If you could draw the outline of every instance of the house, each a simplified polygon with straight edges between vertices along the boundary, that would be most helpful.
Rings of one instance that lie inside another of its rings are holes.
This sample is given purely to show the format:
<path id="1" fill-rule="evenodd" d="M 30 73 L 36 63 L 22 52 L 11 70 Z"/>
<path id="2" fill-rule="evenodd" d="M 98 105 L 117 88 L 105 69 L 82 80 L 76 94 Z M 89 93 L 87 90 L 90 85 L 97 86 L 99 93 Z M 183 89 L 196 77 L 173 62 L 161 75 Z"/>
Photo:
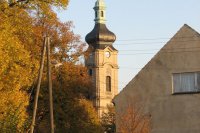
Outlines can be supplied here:
<path id="1" fill-rule="evenodd" d="M 200 66 L 200 34 L 190 27 L 185 24 L 171 39 L 146 65 L 127 85 L 114 99 L 116 109 L 117 125 L 117 129 L 119 129 L 119 118 L 121 113 L 126 110 L 128 104 L 134 104 L 137 102 L 141 103 L 137 105 L 143 106 L 143 112 L 147 114 L 151 117 L 150 121 L 151 129 L 151 133 L 200 133 Z"/>

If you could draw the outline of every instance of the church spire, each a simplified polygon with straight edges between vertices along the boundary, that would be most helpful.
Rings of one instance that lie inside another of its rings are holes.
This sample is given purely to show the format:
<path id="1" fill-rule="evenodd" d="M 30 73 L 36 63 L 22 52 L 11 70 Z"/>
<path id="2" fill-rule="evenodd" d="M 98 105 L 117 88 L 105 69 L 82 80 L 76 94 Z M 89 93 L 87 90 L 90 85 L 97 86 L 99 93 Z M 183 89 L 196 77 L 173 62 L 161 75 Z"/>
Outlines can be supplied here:
<path id="1" fill-rule="evenodd" d="M 114 33 L 108 30 L 105 24 L 105 10 L 106 8 L 104 0 L 97 0 L 93 9 L 95 10 L 95 25 L 93 29 L 90 33 L 88 33 L 85 39 L 87 43 L 91 46 L 96 49 L 103 49 L 107 47 L 108 45 L 111 46 L 113 46 L 112 45 L 116 39 L 116 37 Z"/>
<path id="2" fill-rule="evenodd" d="M 94 19 L 95 23 L 100 23 L 105 24 L 106 20 L 105 21 L 106 16 L 105 18 L 106 13 L 105 12 L 106 8 L 104 0 L 97 0 L 95 4 L 95 7 L 93 8 L 95 11 L 95 21 Z"/>
<path id="3" fill-rule="evenodd" d="M 93 29 L 90 33 L 87 34 L 85 39 L 86 41 L 89 45 L 88 52 L 90 52 L 90 57 L 89 55 L 86 59 L 86 65 L 89 71 L 89 73 L 92 79 L 94 88 L 91 96 L 93 101 L 93 104 L 96 109 L 98 113 L 98 117 L 101 118 L 103 113 L 108 111 L 107 108 L 108 105 L 112 105 L 112 101 L 113 97 L 117 94 L 118 90 L 118 67 L 117 58 L 118 52 L 112 45 L 116 39 L 116 37 L 114 33 L 109 30 L 106 26 L 105 13 L 106 6 L 105 5 L 104 0 L 96 0 L 95 7 L 93 8 L 95 12 L 95 25 Z"/>

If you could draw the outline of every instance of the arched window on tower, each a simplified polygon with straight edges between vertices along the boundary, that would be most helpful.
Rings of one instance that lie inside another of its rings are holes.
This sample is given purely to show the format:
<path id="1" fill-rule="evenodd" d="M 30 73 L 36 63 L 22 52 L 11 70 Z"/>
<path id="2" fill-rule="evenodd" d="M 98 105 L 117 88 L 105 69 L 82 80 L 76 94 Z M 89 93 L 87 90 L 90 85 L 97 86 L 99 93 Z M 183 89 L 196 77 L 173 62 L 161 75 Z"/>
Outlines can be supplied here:
<path id="1" fill-rule="evenodd" d="M 108 76 L 106 78 L 106 91 L 111 92 L 111 78 L 112 77 Z"/>
<path id="2" fill-rule="evenodd" d="M 104 13 L 105 12 L 101 11 L 101 17 L 104 17 Z"/>

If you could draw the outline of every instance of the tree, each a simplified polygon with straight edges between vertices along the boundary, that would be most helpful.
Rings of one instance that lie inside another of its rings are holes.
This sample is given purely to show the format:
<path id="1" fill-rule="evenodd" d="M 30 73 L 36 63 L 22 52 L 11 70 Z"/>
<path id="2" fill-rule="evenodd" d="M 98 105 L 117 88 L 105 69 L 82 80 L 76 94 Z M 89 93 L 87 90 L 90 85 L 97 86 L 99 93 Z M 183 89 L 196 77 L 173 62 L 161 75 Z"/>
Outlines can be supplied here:
<path id="1" fill-rule="evenodd" d="M 150 116 L 151 115 L 144 113 L 143 107 L 139 103 L 133 103 L 127 102 L 127 105 L 122 112 L 118 112 L 117 115 L 117 128 L 118 132 L 123 133 L 150 133 Z"/>
<path id="2" fill-rule="evenodd" d="M 13 26 L 11 22 L 10 24 L 10 19 L 7 14 L 0 12 L 0 24 L 1 22 L 0 29 L 0 98 L 0 121 L 4 121 L 4 122 L 4 123 L 0 125 L 0 129 L 6 130 L 5 128 L 9 129 L 9 130 L 13 128 L 14 126 L 12 125 L 15 125 L 16 130 L 19 131 L 21 130 L 27 117 L 26 108 L 28 105 L 29 97 L 27 93 L 25 92 L 28 90 L 32 83 L 34 75 L 34 71 L 37 68 L 35 64 L 36 62 L 30 58 L 30 52 L 24 48 L 23 44 L 20 40 L 15 34 L 18 29 L 13 28 Z M 16 109 L 21 113 L 15 114 L 18 116 L 14 117 L 19 120 L 13 121 L 5 121 L 9 118 L 14 118 L 13 115 L 16 110 Z"/>
<path id="3" fill-rule="evenodd" d="M 12 1 L 8 4 L 7 0 L 1 0 L 0 3 L 0 81 L 0 121 L 4 121 L 0 125 L 0 132 L 25 132 L 27 129 L 27 121 L 31 118 L 32 104 L 29 100 L 34 96 L 32 89 L 35 85 L 34 81 L 36 80 L 38 71 L 41 51 L 44 36 L 48 35 L 51 39 L 51 51 L 53 60 L 62 64 L 59 68 L 53 70 L 53 79 L 55 114 L 55 118 L 56 132 L 84 132 L 91 133 L 95 131 L 96 133 L 101 132 L 101 127 L 95 111 L 89 99 L 89 96 L 91 92 L 91 82 L 85 67 L 81 66 L 75 65 L 79 59 L 80 56 L 84 54 L 83 49 L 84 51 L 85 44 L 80 41 L 80 37 L 72 32 L 72 22 L 61 22 L 58 18 L 52 7 L 66 9 L 69 0 L 28 0 L 24 3 L 20 3 L 16 1 Z M 39 107 L 37 119 L 37 131 L 48 131 L 48 102 L 48 93 L 46 83 L 46 78 L 43 78 L 43 83 L 41 87 L 42 92 L 39 97 Z"/>
<path id="4" fill-rule="evenodd" d="M 49 35 L 51 30 L 51 32 L 53 43 L 52 51 L 54 51 L 56 46 L 57 46 L 61 43 L 67 46 L 70 42 L 76 42 L 72 39 L 76 37 L 70 29 L 71 27 L 70 23 L 61 23 L 52 9 L 52 6 L 57 7 L 65 8 L 69 2 L 66 0 L 56 0 L 58 1 L 50 0 L 52 1 L 31 0 L 27 3 L 21 5 L 17 3 L 11 6 L 8 5 L 7 0 L 1 0 L 0 3 L 0 66 L 0 122 L 1 120 L 0 128 L 0 132 L 21 132 L 25 131 L 24 126 L 29 118 L 27 111 L 27 106 L 29 106 L 29 98 L 30 94 L 28 93 L 34 82 L 37 76 L 43 37 L 48 27 Z M 70 37 L 66 40 L 61 40 L 62 37 L 63 39 L 65 35 Z M 47 17 L 52 18 L 47 20 Z"/>
<path id="5" fill-rule="evenodd" d="M 62 133 L 62 132 L 75 133 L 101 133 L 101 126 L 97 116 L 96 112 L 89 99 L 90 92 L 92 88 L 90 78 L 87 73 L 87 69 L 82 66 L 75 65 L 72 63 L 65 63 L 57 69 L 55 69 L 53 78 L 54 100 L 55 123 L 55 132 Z M 40 98 L 37 123 L 36 130 L 42 133 L 46 131 L 48 132 L 48 119 L 49 115 L 48 106 L 48 93 L 46 84 L 43 84 L 41 89 L 42 93 L 41 92 Z"/>
<path id="6" fill-rule="evenodd" d="M 108 107 L 108 112 L 104 112 L 102 115 L 101 122 L 101 124 L 105 133 L 115 133 L 116 131 L 116 115 L 114 106 L 108 106 L 107 109 Z"/>

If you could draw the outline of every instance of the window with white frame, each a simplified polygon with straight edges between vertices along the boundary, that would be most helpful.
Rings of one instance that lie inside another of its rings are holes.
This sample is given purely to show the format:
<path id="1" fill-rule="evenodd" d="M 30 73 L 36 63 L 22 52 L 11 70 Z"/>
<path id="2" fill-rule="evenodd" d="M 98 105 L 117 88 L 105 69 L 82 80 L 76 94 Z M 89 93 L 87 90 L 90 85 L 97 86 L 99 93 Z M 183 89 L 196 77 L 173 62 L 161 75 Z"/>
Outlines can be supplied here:
<path id="1" fill-rule="evenodd" d="M 187 73 L 177 73 L 173 74 L 173 93 L 189 93 L 200 92 L 200 72 L 189 72 Z"/>

